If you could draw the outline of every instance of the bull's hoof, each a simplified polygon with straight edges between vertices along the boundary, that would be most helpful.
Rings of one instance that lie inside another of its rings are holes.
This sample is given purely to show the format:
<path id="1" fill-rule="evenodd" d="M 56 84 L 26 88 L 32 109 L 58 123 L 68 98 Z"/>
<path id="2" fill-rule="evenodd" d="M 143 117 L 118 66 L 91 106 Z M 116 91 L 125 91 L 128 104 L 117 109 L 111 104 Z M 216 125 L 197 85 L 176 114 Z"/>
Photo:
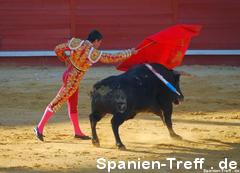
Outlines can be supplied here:
<path id="1" fill-rule="evenodd" d="M 92 140 L 93 147 L 94 146 L 98 148 L 100 147 L 100 145 L 99 141 L 95 140 Z"/>
<path id="2" fill-rule="evenodd" d="M 125 146 L 126 145 L 121 144 L 117 144 L 117 146 L 118 150 L 125 151 L 127 150 Z"/>
<path id="3" fill-rule="evenodd" d="M 172 134 L 171 137 L 172 139 L 177 140 L 182 140 L 183 139 L 180 135 L 174 134 Z"/>

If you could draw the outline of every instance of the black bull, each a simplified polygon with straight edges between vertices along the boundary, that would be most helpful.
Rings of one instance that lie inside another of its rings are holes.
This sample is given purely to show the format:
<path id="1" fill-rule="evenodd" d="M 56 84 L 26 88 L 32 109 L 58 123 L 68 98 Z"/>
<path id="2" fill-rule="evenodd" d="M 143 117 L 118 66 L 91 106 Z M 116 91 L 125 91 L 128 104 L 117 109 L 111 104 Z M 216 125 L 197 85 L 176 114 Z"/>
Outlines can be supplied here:
<path id="1" fill-rule="evenodd" d="M 181 93 L 181 96 L 179 96 L 173 92 L 161 81 L 144 65 L 139 65 L 133 68 L 122 74 L 115 76 L 111 76 L 100 81 L 95 84 L 92 91 L 91 96 L 92 101 L 91 102 L 92 112 L 89 116 L 91 125 L 92 133 L 92 141 L 93 145 L 99 147 L 100 145 L 96 130 L 96 126 L 98 121 L 99 121 L 108 113 L 113 115 L 111 121 L 112 127 L 116 142 L 117 147 L 120 149 L 126 149 L 122 142 L 119 135 L 119 126 L 126 120 L 134 118 L 137 113 L 142 112 L 150 112 L 160 117 L 168 129 L 171 137 L 180 139 L 181 137 L 175 133 L 172 127 L 172 115 L 173 107 L 172 103 L 177 104 L 184 99 L 180 90 L 179 83 L 180 74 L 179 74 L 174 71 L 166 69 L 165 67 L 159 64 L 151 64 L 154 69 L 160 74 L 169 82 L 174 85 L 178 92 Z"/>

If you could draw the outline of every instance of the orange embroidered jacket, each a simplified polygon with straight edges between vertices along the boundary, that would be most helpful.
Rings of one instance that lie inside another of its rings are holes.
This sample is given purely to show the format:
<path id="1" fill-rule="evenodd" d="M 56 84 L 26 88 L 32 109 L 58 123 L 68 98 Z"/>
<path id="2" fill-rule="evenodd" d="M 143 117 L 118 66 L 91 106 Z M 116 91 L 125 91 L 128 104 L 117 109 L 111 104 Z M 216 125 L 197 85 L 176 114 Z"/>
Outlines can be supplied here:
<path id="1" fill-rule="evenodd" d="M 66 62 L 66 64 L 71 64 L 76 68 L 79 70 L 83 71 L 87 71 L 89 67 L 93 64 L 97 62 L 108 63 L 116 63 L 122 61 L 126 59 L 132 55 L 132 51 L 130 49 L 119 51 L 118 53 L 114 53 L 112 54 L 103 52 L 98 50 L 93 47 L 92 43 L 87 40 L 83 40 L 76 38 L 72 38 L 68 43 L 64 43 L 56 46 L 55 51 L 56 54 L 60 60 Z M 67 52 L 71 53 L 68 55 L 65 53 Z"/>

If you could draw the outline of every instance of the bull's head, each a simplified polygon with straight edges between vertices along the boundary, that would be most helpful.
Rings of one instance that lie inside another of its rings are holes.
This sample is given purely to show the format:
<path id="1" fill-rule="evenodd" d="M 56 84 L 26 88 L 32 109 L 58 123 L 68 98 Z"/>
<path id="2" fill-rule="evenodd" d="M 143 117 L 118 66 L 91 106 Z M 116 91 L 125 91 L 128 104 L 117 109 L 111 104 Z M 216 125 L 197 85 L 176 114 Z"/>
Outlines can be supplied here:
<path id="1" fill-rule="evenodd" d="M 180 79 L 181 73 L 176 71 L 173 71 L 174 77 L 173 85 L 177 88 L 176 89 L 180 94 L 180 96 L 176 94 L 174 95 L 173 99 L 173 103 L 177 105 L 184 101 L 184 97 L 180 89 Z"/>

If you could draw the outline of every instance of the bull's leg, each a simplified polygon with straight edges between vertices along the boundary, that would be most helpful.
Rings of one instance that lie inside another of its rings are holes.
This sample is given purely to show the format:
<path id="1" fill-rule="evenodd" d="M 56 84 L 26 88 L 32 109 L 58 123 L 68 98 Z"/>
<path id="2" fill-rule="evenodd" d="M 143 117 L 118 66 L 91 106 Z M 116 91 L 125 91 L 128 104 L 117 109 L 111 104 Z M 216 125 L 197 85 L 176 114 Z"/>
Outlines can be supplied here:
<path id="1" fill-rule="evenodd" d="M 119 126 L 124 122 L 124 118 L 122 118 L 122 115 L 114 115 L 112 119 L 111 118 L 112 127 L 116 143 L 116 147 L 117 145 L 118 149 L 123 150 L 127 149 L 126 148 L 123 144 L 120 138 L 119 133 Z"/>
<path id="2" fill-rule="evenodd" d="M 158 110 L 154 112 L 156 115 L 160 117 L 164 125 L 166 125 L 165 119 L 163 115 L 163 113 L 160 109 L 160 111 Z"/>
<path id="3" fill-rule="evenodd" d="M 163 109 L 164 120 L 169 132 L 170 136 L 175 139 L 182 139 L 182 137 L 175 133 L 174 129 L 173 131 L 172 122 L 172 113 L 173 107 L 172 109 L 172 104 L 167 106 L 165 107 L 167 108 Z"/>
<path id="4" fill-rule="evenodd" d="M 91 126 L 92 134 L 92 144 L 97 147 L 100 147 L 100 145 L 96 130 L 96 128 L 97 122 L 101 120 L 101 118 L 105 115 L 103 115 L 96 113 L 91 113 L 89 116 Z"/>

